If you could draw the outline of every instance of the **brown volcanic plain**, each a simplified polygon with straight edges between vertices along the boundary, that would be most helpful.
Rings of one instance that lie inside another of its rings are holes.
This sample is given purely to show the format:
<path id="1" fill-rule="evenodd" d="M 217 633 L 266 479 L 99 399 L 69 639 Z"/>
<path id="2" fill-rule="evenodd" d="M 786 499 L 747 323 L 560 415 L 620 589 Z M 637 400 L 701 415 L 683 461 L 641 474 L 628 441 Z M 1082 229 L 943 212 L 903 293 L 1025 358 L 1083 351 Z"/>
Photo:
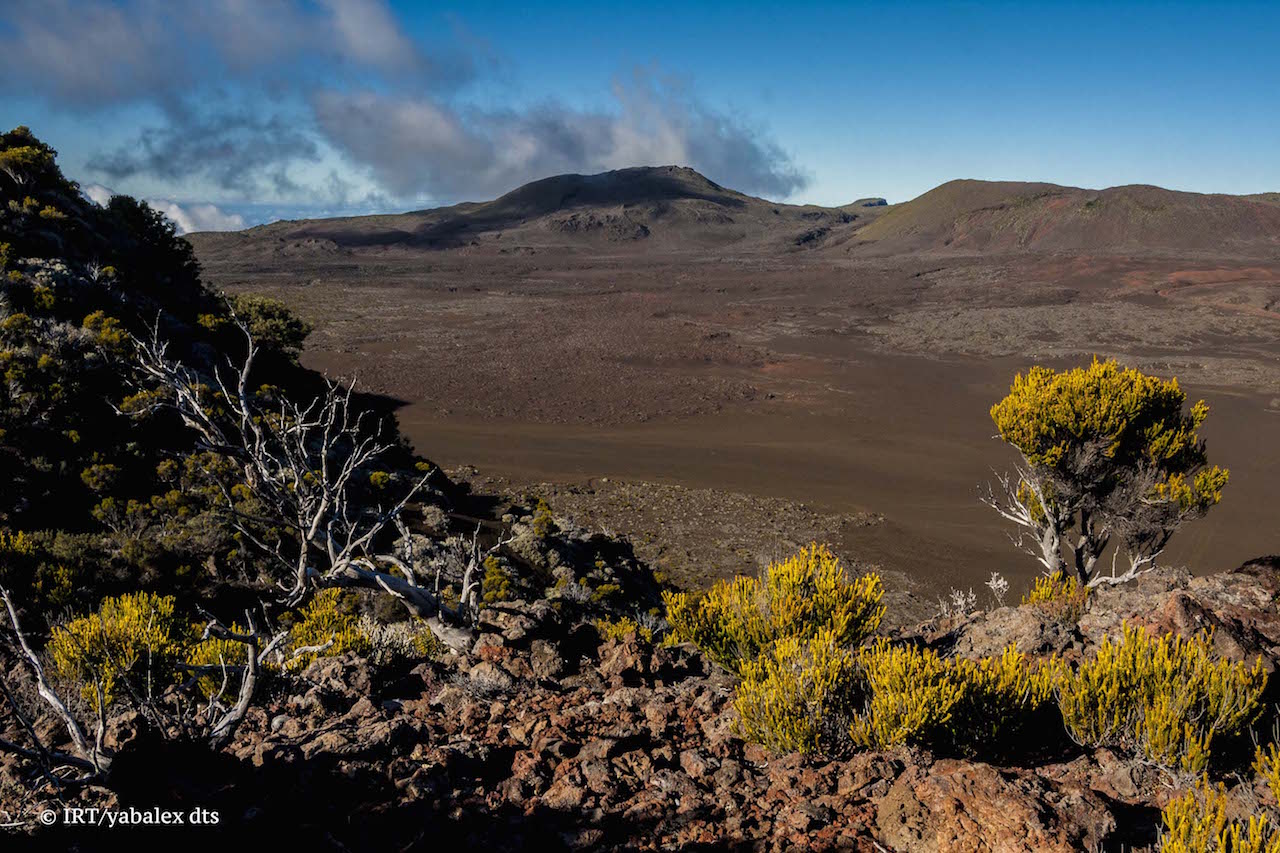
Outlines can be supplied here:
<path id="1" fill-rule="evenodd" d="M 837 209 L 777 204 L 724 189 L 688 168 L 660 167 L 539 180 L 492 202 L 396 215 L 276 223 L 242 232 L 191 236 L 208 280 L 217 287 L 277 295 L 316 326 L 303 361 L 332 374 L 357 374 L 362 387 L 403 401 L 401 423 L 420 451 L 490 489 L 546 492 L 557 511 L 631 535 L 641 552 L 686 585 L 746 569 L 810 537 L 830 539 L 850 560 L 881 565 L 923 600 L 951 587 L 976 588 L 997 570 L 1023 589 L 1035 565 L 1009 545 L 1002 523 L 976 501 L 976 487 L 1013 463 L 1015 452 L 995 439 L 987 411 L 1017 372 L 1036 362 L 1067 367 L 1101 354 L 1180 380 L 1214 409 L 1205 430 L 1213 460 L 1233 470 L 1223 505 L 1179 534 L 1165 559 L 1204 571 L 1229 568 L 1280 546 L 1280 195 L 1198 195 L 1139 185 L 1095 191 L 1044 184 L 953 181 L 899 206 L 868 198 Z"/>

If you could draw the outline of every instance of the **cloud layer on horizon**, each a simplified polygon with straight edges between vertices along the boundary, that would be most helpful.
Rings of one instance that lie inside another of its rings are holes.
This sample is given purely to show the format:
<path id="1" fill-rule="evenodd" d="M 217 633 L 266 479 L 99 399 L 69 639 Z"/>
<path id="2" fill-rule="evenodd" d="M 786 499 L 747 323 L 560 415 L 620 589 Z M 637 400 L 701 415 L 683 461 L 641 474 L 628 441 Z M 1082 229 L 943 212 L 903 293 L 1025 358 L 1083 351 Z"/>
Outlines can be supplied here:
<path id="1" fill-rule="evenodd" d="M 230 231 L 243 229 L 248 224 L 243 216 L 225 211 L 215 205 L 204 203 L 182 203 L 168 199 L 147 198 L 145 202 L 169 218 L 174 224 L 178 235 L 200 231 Z M 110 188 L 100 184 L 90 184 L 81 188 L 84 195 L 99 206 L 105 206 L 116 193 Z"/>
<path id="2" fill-rule="evenodd" d="M 581 110 L 550 99 L 525 108 L 478 108 L 466 100 L 466 90 L 486 65 L 486 57 L 443 48 L 432 50 L 410 38 L 384 0 L 214 0 L 181 10 L 163 0 L 19 0 L 0 14 L 0 94 L 36 94 L 55 108 L 111 113 L 144 107 L 159 119 L 138 129 L 125 144 L 93 150 L 86 163 L 95 177 L 118 186 L 141 180 L 164 188 L 163 195 L 190 197 L 192 185 L 223 204 L 265 202 L 304 206 L 371 209 L 492 197 L 526 182 L 562 172 L 594 172 L 635 165 L 689 165 L 728 187 L 782 199 L 807 186 L 807 178 L 761 127 L 700 100 L 690 88 L 645 70 L 611 84 L 612 107 Z"/>
<path id="3" fill-rule="evenodd" d="M 318 91 L 312 98 L 315 119 L 326 140 L 354 161 L 367 165 L 384 190 L 398 197 L 426 195 L 451 199 L 488 198 L 535 179 L 568 172 L 592 173 L 639 165 L 690 165 L 731 188 L 782 198 L 804 187 L 806 181 L 780 148 L 743 121 L 713 110 L 674 83 L 657 80 L 652 74 L 637 72 L 629 82 L 615 81 L 611 90 L 618 108 L 615 112 L 575 110 L 552 101 L 524 111 L 499 112 L 457 108 L 436 100 L 369 92 Z"/>

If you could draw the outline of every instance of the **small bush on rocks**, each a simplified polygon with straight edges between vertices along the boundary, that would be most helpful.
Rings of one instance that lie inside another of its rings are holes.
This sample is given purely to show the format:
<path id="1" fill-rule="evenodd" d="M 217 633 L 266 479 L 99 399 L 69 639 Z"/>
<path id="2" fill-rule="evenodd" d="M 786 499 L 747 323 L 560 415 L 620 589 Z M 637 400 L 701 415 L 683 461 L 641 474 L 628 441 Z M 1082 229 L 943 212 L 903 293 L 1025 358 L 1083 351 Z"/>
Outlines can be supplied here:
<path id="1" fill-rule="evenodd" d="M 300 612 L 300 617 L 290 629 L 289 643 L 291 652 L 288 662 L 289 668 L 301 671 L 321 656 L 336 656 L 349 651 L 367 653 L 370 649 L 370 639 L 361 629 L 357 615 L 345 607 L 341 590 L 331 588 L 320 591 Z"/>
<path id="2" fill-rule="evenodd" d="M 594 623 L 603 640 L 612 640 L 621 641 L 632 635 L 641 641 L 651 643 L 654 638 L 654 632 L 652 628 L 641 624 L 636 620 L 628 617 L 621 617 L 616 619 L 597 619 Z"/>
<path id="3" fill-rule="evenodd" d="M 498 557 L 494 555 L 489 555 L 483 560 L 484 573 L 482 583 L 484 603 L 494 603 L 510 599 L 513 595 L 513 580 L 510 572 L 503 567 Z"/>
<path id="4" fill-rule="evenodd" d="M 218 667 L 198 677 L 196 683 L 202 693 L 208 698 L 224 692 L 235 681 L 229 677 L 230 669 L 245 665 L 247 652 L 244 644 L 235 640 L 210 637 L 195 644 L 188 652 L 186 662 L 193 667 Z M 244 633 L 242 626 L 233 623 L 228 630 L 237 633 Z M 273 665 L 267 662 L 268 667 Z"/>
<path id="5" fill-rule="evenodd" d="M 692 641 L 723 668 L 736 673 L 746 663 L 754 660 L 781 638 L 810 639 L 829 629 L 842 647 L 855 647 L 877 630 L 884 613 L 880 576 L 874 573 L 851 579 L 833 553 L 823 545 L 811 544 L 789 559 L 768 565 L 757 578 L 741 577 L 719 582 L 703 595 L 663 592 L 673 635 L 678 641 Z"/>
<path id="6" fill-rule="evenodd" d="M 858 663 L 865 676 L 870 694 L 866 707 L 851 724 L 850 736 L 857 745 L 878 748 L 937 740 L 951 720 L 956 707 L 963 697 L 966 684 L 954 668 L 934 651 L 910 646 L 896 646 L 882 639 L 860 653 Z"/>
<path id="7" fill-rule="evenodd" d="M 948 728 L 952 750 L 968 754 L 1007 748 L 1011 739 L 1027 733 L 1028 727 L 1050 703 L 1058 669 L 1057 659 L 1034 662 L 1014 646 L 1008 646 L 999 657 L 985 657 L 979 660 L 959 659 L 948 662 L 964 688 L 962 696 L 953 708 L 951 724 Z"/>
<path id="8" fill-rule="evenodd" d="M 1195 786 L 1168 804 L 1162 812 L 1162 830 L 1158 848 L 1161 853 L 1280 853 L 1280 835 L 1273 820 L 1263 813 L 1233 820 L 1228 815 L 1228 799 L 1223 784 L 1215 786 L 1202 776 Z"/>
<path id="9" fill-rule="evenodd" d="M 1207 764 L 1212 736 L 1237 733 L 1257 715 L 1267 679 L 1260 657 L 1252 666 L 1213 658 L 1209 635 L 1186 639 L 1172 634 L 1156 638 L 1141 628 L 1124 625 L 1119 641 L 1106 638 L 1092 656 L 1074 669 L 1063 669 L 1057 684 L 1057 698 L 1070 736 L 1082 745 L 1119 747 L 1161 765 L 1189 772 L 1201 772 Z"/>
<path id="10" fill-rule="evenodd" d="M 1058 572 L 1052 575 L 1043 575 L 1037 578 L 1029 594 L 1023 597 L 1021 604 L 1041 609 L 1063 624 L 1072 625 L 1078 623 L 1088 606 L 1089 589 L 1076 578 L 1069 576 L 1063 572 Z"/>
<path id="11" fill-rule="evenodd" d="M 1011 645 L 998 657 L 944 659 L 932 650 L 906 646 L 894 646 L 882 641 L 862 651 L 859 661 L 867 680 L 870 696 L 865 710 L 852 722 L 851 737 L 860 745 L 874 747 L 917 744 L 971 754 L 1000 747 L 1023 730 L 1050 701 L 1057 665 L 1055 660 L 1035 663 Z"/>
<path id="12" fill-rule="evenodd" d="M 182 660 L 189 640 L 187 626 L 174 617 L 174 597 L 141 592 L 104 599 L 97 611 L 54 629 L 49 645 L 49 654 L 58 675 L 80 685 L 82 696 L 96 712 L 112 703 L 121 687 L 142 695 L 149 689 L 161 688 L 174 681 L 176 664 Z"/>
<path id="13" fill-rule="evenodd" d="M 783 637 L 757 659 L 744 663 L 734 703 L 739 716 L 735 727 L 741 736 L 777 750 L 810 753 L 821 749 L 832 728 L 830 724 L 833 713 L 843 704 L 854 675 L 856 657 L 842 646 L 834 630 L 825 628 L 811 638 Z"/>
<path id="14" fill-rule="evenodd" d="M 534 533 L 539 537 L 544 538 L 558 530 L 551 508 L 545 499 L 539 498 L 535 507 L 531 522 Z"/>

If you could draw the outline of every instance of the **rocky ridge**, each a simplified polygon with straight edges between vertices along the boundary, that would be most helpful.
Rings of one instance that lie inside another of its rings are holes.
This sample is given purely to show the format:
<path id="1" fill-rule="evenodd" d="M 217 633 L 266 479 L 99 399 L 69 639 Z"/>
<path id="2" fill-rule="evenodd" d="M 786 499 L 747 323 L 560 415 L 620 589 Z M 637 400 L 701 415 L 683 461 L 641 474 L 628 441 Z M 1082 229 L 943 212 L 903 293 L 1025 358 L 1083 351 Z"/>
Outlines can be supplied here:
<path id="1" fill-rule="evenodd" d="M 1162 771 L 1104 749 L 1082 750 L 1063 738 L 1061 750 L 998 764 L 907 749 L 826 757 L 778 756 L 733 735 L 732 680 L 690 646 L 654 646 L 631 635 L 602 642 L 592 624 L 568 624 L 553 603 L 516 601 L 487 608 L 473 649 L 390 674 L 352 656 L 318 660 L 294 687 L 252 714 L 224 755 L 191 759 L 219 767 L 202 774 L 199 763 L 158 769 L 142 744 L 134 752 L 108 801 L 144 804 L 163 797 L 222 810 L 225 832 L 288 832 L 323 849 L 412 848 L 445 843 L 504 849 L 715 849 L 915 851 L 1049 851 L 1142 849 L 1156 842 L 1160 809 L 1177 791 Z M 1008 607 L 925 624 L 903 635 L 964 656 L 990 653 L 1015 640 L 1027 651 L 1077 656 L 1127 622 L 1188 634 L 1211 628 L 1218 652 L 1237 661 L 1261 655 L 1270 672 L 1280 663 L 1280 559 L 1272 557 L 1205 578 L 1163 569 L 1129 585 L 1099 589 L 1078 627 L 1064 625 L 1032 607 Z M 1241 809 L 1270 795 L 1244 782 L 1231 794 Z M 128 720 L 116 722 L 113 737 L 129 738 Z M 1262 726 L 1268 722 L 1277 692 L 1273 681 Z"/>

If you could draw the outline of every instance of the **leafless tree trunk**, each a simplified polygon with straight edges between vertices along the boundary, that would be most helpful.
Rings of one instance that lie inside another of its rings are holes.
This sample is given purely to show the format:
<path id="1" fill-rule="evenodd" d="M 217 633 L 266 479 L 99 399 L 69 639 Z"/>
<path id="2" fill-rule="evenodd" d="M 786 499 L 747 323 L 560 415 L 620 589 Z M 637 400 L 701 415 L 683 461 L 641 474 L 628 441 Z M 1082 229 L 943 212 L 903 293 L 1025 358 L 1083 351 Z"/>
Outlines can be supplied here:
<path id="1" fill-rule="evenodd" d="M 1015 545 L 1035 557 L 1047 574 L 1054 574 L 1066 568 L 1062 552 L 1062 537 L 1068 526 L 1068 521 L 1046 497 L 1042 488 L 1030 472 L 1019 468 L 1013 474 L 996 474 L 1000 489 L 999 494 L 988 484 L 985 495 L 980 495 L 981 502 L 995 510 L 999 515 L 1017 526 L 1017 534 L 1010 537 Z M 1034 501 L 1026 499 L 1023 487 L 1030 491 Z"/>
<path id="2" fill-rule="evenodd" d="M 211 724 L 208 737 L 209 743 L 215 747 L 220 747 L 230 740 L 251 706 L 258 684 L 261 662 L 276 647 L 284 640 L 287 634 L 281 631 L 268 640 L 265 648 L 259 648 L 264 636 L 257 629 L 254 614 L 246 613 L 246 620 L 249 627 L 249 634 L 234 633 L 216 622 L 206 626 L 202 639 L 214 638 L 230 640 L 242 643 L 246 650 L 246 663 L 243 673 L 236 703 Z"/>
<path id="3" fill-rule="evenodd" d="M 167 357 L 167 347 L 156 331 L 136 348 L 141 373 L 172 396 L 154 406 L 174 409 L 196 436 L 198 447 L 234 461 L 265 518 L 244 513 L 226 483 L 219 483 L 231 525 L 274 563 L 281 578 L 279 604 L 293 608 L 303 603 L 313 589 L 330 586 L 380 589 L 395 595 L 445 643 L 456 650 L 470 645 L 470 634 L 459 630 L 467 615 L 445 608 L 436 591 L 419 586 L 412 568 L 393 554 L 373 554 L 375 544 L 389 524 L 398 524 L 406 505 L 425 489 L 433 471 L 424 472 L 392 505 L 370 509 L 356 506 L 352 494 L 353 480 L 394 447 L 382 438 L 382 423 L 352 406 L 354 386 L 328 382 L 325 393 L 304 407 L 282 398 L 268 410 L 248 389 L 257 348 L 246 326 L 238 324 L 246 340 L 246 357 L 238 366 L 228 362 L 228 372 L 215 371 L 212 389 L 195 372 Z M 267 543 L 261 533 L 263 522 L 292 531 L 293 549 Z M 464 605 L 476 592 L 464 585 Z"/>
<path id="4" fill-rule="evenodd" d="M 1074 564 L 1077 576 L 1081 583 L 1089 583 L 1093 577 L 1097 562 L 1106 548 L 1111 538 L 1110 533 L 1104 522 L 1098 519 L 1097 515 L 1083 507 L 1079 512 L 1079 532 L 1072 548 L 1074 556 Z"/>
<path id="5" fill-rule="evenodd" d="M 27 750 L 5 741 L 0 741 L 0 748 L 46 762 L 45 771 L 50 772 L 60 766 L 72 766 L 87 772 L 93 776 L 104 776 L 109 770 L 113 756 L 103 745 L 101 732 L 92 744 L 84 729 L 48 681 L 42 662 L 31 646 L 19 622 L 17 611 L 7 588 L 0 586 L 0 599 L 4 603 L 15 640 L 27 665 L 39 695 L 68 731 L 74 753 L 66 754 L 52 750 L 38 740 L 34 729 L 28 725 L 28 731 L 36 745 L 34 750 Z M 15 711 L 22 716 L 15 699 L 6 688 L 5 693 Z"/>

